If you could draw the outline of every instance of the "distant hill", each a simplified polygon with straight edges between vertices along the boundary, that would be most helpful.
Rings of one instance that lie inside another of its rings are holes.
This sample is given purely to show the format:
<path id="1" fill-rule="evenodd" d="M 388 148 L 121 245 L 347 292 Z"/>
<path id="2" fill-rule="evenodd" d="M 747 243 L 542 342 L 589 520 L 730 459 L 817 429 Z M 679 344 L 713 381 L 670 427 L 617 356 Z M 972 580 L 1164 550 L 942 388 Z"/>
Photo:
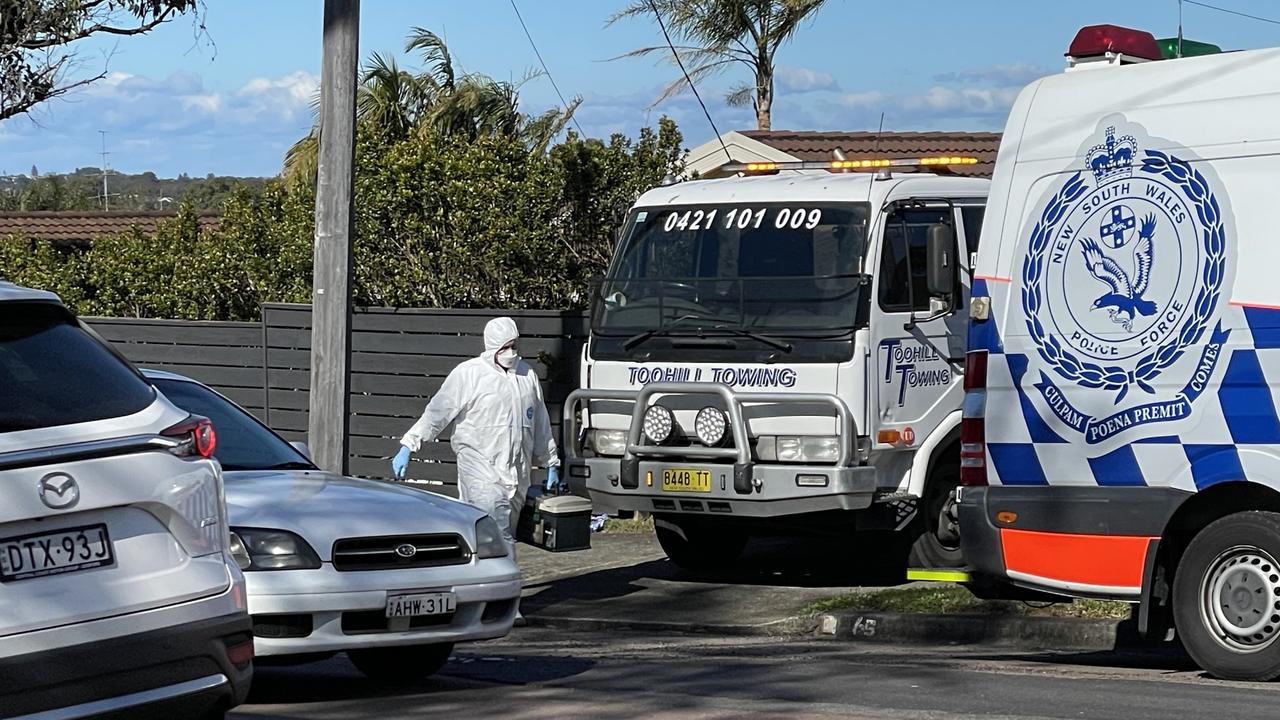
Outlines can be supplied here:
<path id="1" fill-rule="evenodd" d="M 218 212 L 237 186 L 243 186 L 256 195 L 270 178 L 251 178 L 208 175 L 202 178 L 194 178 L 184 174 L 174 178 L 159 178 L 152 172 L 125 174 L 109 170 L 107 177 L 109 209 L 113 211 L 147 211 L 176 209 L 182 202 L 190 202 L 197 211 Z M 40 174 L 34 167 L 31 174 L 0 176 L 0 211 L 79 210 L 105 210 L 102 198 L 102 171 L 95 167 L 83 167 L 69 174 Z"/>

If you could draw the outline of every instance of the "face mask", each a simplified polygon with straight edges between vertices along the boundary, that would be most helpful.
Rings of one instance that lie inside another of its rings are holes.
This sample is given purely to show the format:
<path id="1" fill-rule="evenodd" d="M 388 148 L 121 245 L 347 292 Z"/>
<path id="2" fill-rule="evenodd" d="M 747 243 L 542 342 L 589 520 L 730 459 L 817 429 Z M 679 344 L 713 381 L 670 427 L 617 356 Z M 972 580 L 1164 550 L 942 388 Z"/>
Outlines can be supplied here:
<path id="1" fill-rule="evenodd" d="M 500 366 L 508 370 L 513 369 L 519 360 L 519 356 L 514 348 L 505 348 L 498 351 L 495 355 L 495 362 Z"/>

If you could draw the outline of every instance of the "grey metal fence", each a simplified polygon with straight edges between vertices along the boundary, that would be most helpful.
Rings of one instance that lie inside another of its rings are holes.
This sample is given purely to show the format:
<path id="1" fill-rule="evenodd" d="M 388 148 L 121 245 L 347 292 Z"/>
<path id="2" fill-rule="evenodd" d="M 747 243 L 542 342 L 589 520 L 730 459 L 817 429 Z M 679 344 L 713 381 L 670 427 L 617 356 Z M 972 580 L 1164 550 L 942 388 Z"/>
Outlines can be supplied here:
<path id="1" fill-rule="evenodd" d="M 539 374 L 558 438 L 562 401 L 577 384 L 581 348 L 587 334 L 587 320 L 581 312 L 541 311 L 508 311 L 358 308 L 353 319 L 349 473 L 366 477 L 385 477 L 399 436 L 415 421 L 452 367 L 483 350 L 483 327 L 490 318 L 503 313 L 514 318 L 522 334 L 521 352 Z M 261 322 L 206 322 L 104 318 L 86 318 L 89 324 L 139 366 L 173 371 L 206 383 L 247 408 L 288 440 L 306 440 L 309 400 L 311 315 L 309 305 L 264 305 Z M 440 441 L 425 445 L 410 468 L 409 477 L 427 481 L 439 492 L 456 495 L 455 458 L 447 443 L 448 432 Z"/>

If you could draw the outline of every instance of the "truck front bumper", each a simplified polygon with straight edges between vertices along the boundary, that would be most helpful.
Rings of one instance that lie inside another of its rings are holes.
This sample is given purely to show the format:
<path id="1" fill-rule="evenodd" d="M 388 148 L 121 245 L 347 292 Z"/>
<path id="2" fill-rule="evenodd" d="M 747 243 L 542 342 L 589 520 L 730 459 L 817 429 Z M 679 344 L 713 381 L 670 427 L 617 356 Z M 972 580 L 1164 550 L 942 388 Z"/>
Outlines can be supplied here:
<path id="1" fill-rule="evenodd" d="M 851 412 L 840 398 L 828 394 L 738 392 L 716 383 L 657 383 L 631 391 L 590 389 L 575 390 L 566 401 L 564 412 L 566 463 L 571 488 L 589 495 L 597 512 L 626 510 L 665 513 L 706 513 L 761 518 L 770 518 L 836 510 L 859 510 L 870 506 L 877 490 L 877 469 L 860 464 L 853 453 L 857 429 Z M 846 438 L 833 462 L 826 464 L 760 462 L 752 453 L 752 441 L 743 408 L 747 405 L 814 405 L 835 418 L 838 436 Z M 678 446 L 651 445 L 642 435 L 643 417 L 648 407 L 661 396 L 684 398 L 699 396 L 718 399 L 726 416 L 729 446 L 689 445 Z M 579 409 L 593 401 L 619 401 L 632 404 L 625 454 L 620 457 L 587 456 L 579 447 Z M 709 487 L 701 491 L 663 487 L 663 470 L 677 470 L 711 474 Z"/>
<path id="2" fill-rule="evenodd" d="M 842 467 L 828 465 L 762 464 L 734 465 L 693 461 L 653 461 L 641 459 L 630 466 L 617 458 L 572 459 L 568 466 L 571 487 L 580 492 L 585 490 L 597 512 L 632 511 L 666 513 L 715 514 L 762 518 L 835 510 L 859 510 L 870 506 L 877 489 L 876 469 L 868 466 Z M 712 482 L 709 492 L 664 492 L 661 485 L 662 469 L 710 470 Z M 635 481 L 627 477 L 634 473 Z"/>

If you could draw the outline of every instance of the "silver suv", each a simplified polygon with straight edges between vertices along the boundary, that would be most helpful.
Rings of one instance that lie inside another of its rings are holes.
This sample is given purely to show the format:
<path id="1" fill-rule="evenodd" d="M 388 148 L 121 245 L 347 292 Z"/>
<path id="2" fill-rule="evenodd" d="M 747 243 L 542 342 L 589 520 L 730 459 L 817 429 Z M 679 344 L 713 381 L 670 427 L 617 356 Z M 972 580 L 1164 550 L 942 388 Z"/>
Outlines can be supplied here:
<path id="1" fill-rule="evenodd" d="M 84 326 L 52 295 L 0 282 L 0 609 L 0 717 L 74 718 L 102 713 L 153 714 L 168 717 L 221 717 L 244 698 L 251 678 L 253 649 L 243 578 L 227 552 L 228 532 L 220 467 L 211 459 L 217 438 L 209 421 L 180 410 L 155 390 L 135 369 Z"/>

